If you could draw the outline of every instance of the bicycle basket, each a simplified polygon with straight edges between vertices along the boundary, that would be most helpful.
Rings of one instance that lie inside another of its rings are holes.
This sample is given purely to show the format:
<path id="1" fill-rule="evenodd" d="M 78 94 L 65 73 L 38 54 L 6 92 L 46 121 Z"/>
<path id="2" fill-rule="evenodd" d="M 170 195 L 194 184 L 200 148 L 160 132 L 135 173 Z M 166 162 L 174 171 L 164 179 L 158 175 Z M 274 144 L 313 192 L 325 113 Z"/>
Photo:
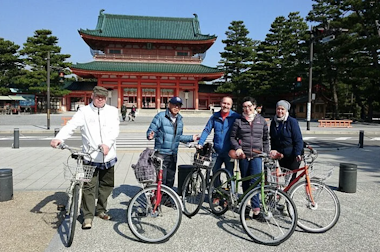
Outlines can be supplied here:
<path id="1" fill-rule="evenodd" d="M 217 155 L 216 153 L 212 153 L 212 155 L 210 156 L 202 156 L 198 154 L 200 153 L 195 153 L 193 154 L 192 155 L 193 159 L 192 161 L 194 166 L 197 167 L 205 169 L 212 169 L 216 161 Z"/>
<path id="2" fill-rule="evenodd" d="M 319 163 L 313 163 L 311 168 L 310 171 L 310 176 L 311 178 L 320 180 L 324 181 L 328 179 L 332 176 L 333 171 L 335 167 L 335 165 L 331 163 L 323 163 L 317 162 Z"/>
<path id="3" fill-rule="evenodd" d="M 84 165 L 82 167 L 75 165 L 64 164 L 64 175 L 65 179 L 75 180 L 79 181 L 88 182 L 92 180 L 93 174 L 95 170 L 96 166 Z"/>
<path id="4" fill-rule="evenodd" d="M 266 174 L 267 180 L 268 183 L 286 187 L 289 183 L 292 177 L 293 173 L 291 170 L 283 168 L 279 169 L 275 168 L 273 169 L 267 168 Z"/>
<path id="5" fill-rule="evenodd" d="M 134 169 L 136 179 L 141 183 L 148 183 L 155 182 L 157 177 L 156 172 L 156 170 L 154 166 L 136 166 Z"/>

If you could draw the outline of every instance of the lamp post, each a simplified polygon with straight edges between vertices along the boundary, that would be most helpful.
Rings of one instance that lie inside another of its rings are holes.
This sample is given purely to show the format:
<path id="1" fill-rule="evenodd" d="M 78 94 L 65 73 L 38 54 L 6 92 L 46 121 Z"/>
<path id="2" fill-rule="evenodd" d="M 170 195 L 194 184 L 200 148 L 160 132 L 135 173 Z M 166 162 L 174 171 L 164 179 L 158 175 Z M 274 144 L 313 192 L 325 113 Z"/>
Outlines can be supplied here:
<path id="1" fill-rule="evenodd" d="M 50 129 L 50 53 L 48 50 L 47 59 L 47 129 Z"/>
<path id="2" fill-rule="evenodd" d="M 312 76 L 313 58 L 313 48 L 314 40 L 313 29 L 311 26 L 310 49 L 310 54 L 309 73 L 309 83 L 308 94 L 307 113 L 307 130 L 310 130 L 311 110 L 312 90 Z"/>

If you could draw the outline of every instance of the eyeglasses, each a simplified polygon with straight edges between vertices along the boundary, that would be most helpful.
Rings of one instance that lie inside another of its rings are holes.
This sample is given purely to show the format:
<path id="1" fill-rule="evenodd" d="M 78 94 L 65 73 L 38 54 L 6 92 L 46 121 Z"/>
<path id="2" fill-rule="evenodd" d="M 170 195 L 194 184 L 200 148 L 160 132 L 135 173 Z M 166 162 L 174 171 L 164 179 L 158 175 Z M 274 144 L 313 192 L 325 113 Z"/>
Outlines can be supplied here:
<path id="1" fill-rule="evenodd" d="M 252 105 L 243 106 L 243 109 L 247 109 L 252 107 L 254 105 L 250 104 Z"/>
<path id="2" fill-rule="evenodd" d="M 181 108 L 182 104 L 178 103 L 177 104 L 169 103 L 174 107 L 176 107 Z"/>
<path id="3" fill-rule="evenodd" d="M 103 100 L 107 98 L 104 96 L 95 95 L 95 97 L 93 98 L 98 99 L 103 99 Z"/>

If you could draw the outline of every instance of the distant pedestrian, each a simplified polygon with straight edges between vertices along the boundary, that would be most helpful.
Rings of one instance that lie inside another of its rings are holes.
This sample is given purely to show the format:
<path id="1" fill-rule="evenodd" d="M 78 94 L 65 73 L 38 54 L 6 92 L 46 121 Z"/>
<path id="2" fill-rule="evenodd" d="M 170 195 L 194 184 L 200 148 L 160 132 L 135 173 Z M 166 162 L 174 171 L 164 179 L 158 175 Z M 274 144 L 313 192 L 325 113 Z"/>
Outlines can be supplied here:
<path id="1" fill-rule="evenodd" d="M 136 109 L 135 105 L 132 105 L 131 111 L 129 115 L 130 115 L 128 119 L 130 122 L 130 120 L 134 121 L 135 119 Z"/>
<path id="2" fill-rule="evenodd" d="M 122 120 L 125 121 L 127 112 L 127 108 L 124 103 L 121 108 L 121 110 Z"/>

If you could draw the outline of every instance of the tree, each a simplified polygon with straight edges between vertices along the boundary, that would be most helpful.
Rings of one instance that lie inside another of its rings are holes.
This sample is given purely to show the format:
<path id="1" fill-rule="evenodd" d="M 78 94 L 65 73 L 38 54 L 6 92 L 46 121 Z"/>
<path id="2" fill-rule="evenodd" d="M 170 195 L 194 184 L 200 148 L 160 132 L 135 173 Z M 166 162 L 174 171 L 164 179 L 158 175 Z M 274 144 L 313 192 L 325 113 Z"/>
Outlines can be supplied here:
<path id="1" fill-rule="evenodd" d="M 66 75 L 70 73 L 68 69 L 72 64 L 64 61 L 71 56 L 68 54 L 60 54 L 61 49 L 58 45 L 58 38 L 52 35 L 51 30 L 36 30 L 33 37 L 28 37 L 26 42 L 22 50 L 20 50 L 20 54 L 25 57 L 24 61 L 27 71 L 26 75 L 19 77 L 18 82 L 21 89 L 26 90 L 31 93 L 47 93 L 47 87 L 46 83 L 47 79 L 47 56 L 50 51 L 50 64 L 51 70 L 50 91 L 53 96 L 61 96 L 66 94 L 69 92 L 63 89 L 63 85 L 59 80 L 59 70 L 62 69 Z"/>
<path id="2" fill-rule="evenodd" d="M 218 92 L 226 92 L 235 94 L 238 98 L 244 94 L 247 95 L 252 81 L 252 77 L 248 71 L 251 65 L 254 51 L 254 41 L 246 36 L 250 33 L 249 32 L 242 21 L 232 21 L 226 33 L 227 37 L 226 39 L 221 41 L 225 44 L 224 51 L 220 53 L 222 59 L 219 63 L 223 64 L 225 84 L 224 84 L 217 89 Z"/>
<path id="3" fill-rule="evenodd" d="M 378 100 L 380 83 L 379 58 L 379 43 L 380 30 L 376 25 L 376 21 L 379 17 L 380 9 L 378 1 L 362 0 L 339 1 L 319 0 L 315 0 L 316 4 L 313 5 L 313 9 L 306 18 L 310 21 L 317 22 L 319 27 L 323 27 L 328 35 L 335 35 L 334 40 L 325 44 L 316 43 L 316 68 L 320 70 L 318 77 L 318 81 L 327 85 L 330 89 L 330 97 L 333 102 L 332 109 L 336 117 L 339 117 L 339 113 L 342 107 L 346 112 L 351 111 L 357 113 L 356 105 L 358 106 L 362 119 L 372 118 L 372 112 L 376 107 L 379 108 Z M 347 33 L 342 32 L 342 28 L 350 31 Z"/>
<path id="4" fill-rule="evenodd" d="M 18 52 L 20 46 L 13 43 L 13 42 L 0 38 L 0 94 L 8 94 L 11 82 L 13 76 L 16 75 L 21 65 L 21 61 L 19 57 Z"/>
<path id="5" fill-rule="evenodd" d="M 303 19 L 300 17 L 298 12 L 291 12 L 287 18 L 281 16 L 277 17 L 271 25 L 270 33 L 267 34 L 265 40 L 260 43 L 257 47 L 255 56 L 250 72 L 254 78 L 252 87 L 255 94 L 266 98 L 266 103 L 271 104 L 276 101 L 267 98 L 278 99 L 279 96 L 289 93 L 295 86 L 296 77 L 305 75 L 308 66 L 307 61 L 308 46 L 306 42 L 307 38 L 307 26 Z"/>

